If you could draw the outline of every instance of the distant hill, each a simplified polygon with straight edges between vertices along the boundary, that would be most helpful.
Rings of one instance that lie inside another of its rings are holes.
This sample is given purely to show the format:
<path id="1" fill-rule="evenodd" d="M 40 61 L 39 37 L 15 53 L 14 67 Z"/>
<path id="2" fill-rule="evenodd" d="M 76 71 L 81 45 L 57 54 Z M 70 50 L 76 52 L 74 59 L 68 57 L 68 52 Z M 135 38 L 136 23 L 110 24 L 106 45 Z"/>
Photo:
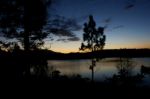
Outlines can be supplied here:
<path id="1" fill-rule="evenodd" d="M 66 54 L 60 53 L 54 53 L 56 54 L 52 53 L 54 54 L 51 53 L 47 54 L 49 59 L 89 59 L 95 57 L 99 58 L 103 58 L 107 57 L 105 58 L 114 57 L 131 57 L 129 58 L 138 57 L 150 57 L 150 49 L 106 49 L 108 50 L 103 50 L 91 53 L 92 52 L 84 53 L 79 52 L 77 53 L 70 53 Z"/>
<path id="2" fill-rule="evenodd" d="M 30 56 L 39 57 L 41 57 L 49 59 L 61 59 L 59 60 L 68 59 L 89 59 L 94 57 L 101 58 L 119 57 L 127 57 L 131 58 L 136 57 L 150 57 L 150 49 L 108 49 L 106 50 L 107 49 L 103 50 L 91 53 L 92 52 L 84 53 L 79 52 L 77 53 L 66 53 L 68 54 L 56 52 L 49 50 L 40 50 L 32 51 L 30 52 Z M 0 51 L 0 57 L 4 57 L 4 56 L 8 57 L 9 55 L 13 56 L 17 55 L 15 56 L 25 55 L 24 51 L 18 51 L 10 52 Z"/>

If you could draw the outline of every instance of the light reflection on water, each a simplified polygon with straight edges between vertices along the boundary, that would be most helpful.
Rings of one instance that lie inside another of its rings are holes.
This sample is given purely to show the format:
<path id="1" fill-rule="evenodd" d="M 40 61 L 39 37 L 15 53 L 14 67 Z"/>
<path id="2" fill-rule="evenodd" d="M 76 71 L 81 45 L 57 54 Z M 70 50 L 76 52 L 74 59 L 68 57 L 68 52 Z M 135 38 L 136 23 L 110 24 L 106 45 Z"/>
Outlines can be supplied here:
<path id="1" fill-rule="evenodd" d="M 91 77 L 91 69 L 90 71 L 89 67 L 91 64 L 91 60 L 87 59 L 84 59 L 80 60 L 49 60 L 48 62 L 48 66 L 53 66 L 57 71 L 58 69 L 61 73 L 61 75 L 65 75 L 69 76 L 79 74 L 83 77 L 88 78 L 90 79 Z M 94 79 L 97 80 L 104 80 L 105 78 L 112 77 L 113 75 L 118 73 L 118 71 L 116 67 L 119 62 L 119 58 L 107 58 L 103 59 L 96 63 L 97 64 L 95 68 L 93 69 L 95 69 L 94 76 L 95 74 Z M 140 72 L 141 65 L 150 66 L 150 58 L 134 58 L 132 59 L 134 67 L 132 71 L 133 74 L 141 73 Z M 149 76 L 144 79 L 150 79 L 150 76 Z"/>

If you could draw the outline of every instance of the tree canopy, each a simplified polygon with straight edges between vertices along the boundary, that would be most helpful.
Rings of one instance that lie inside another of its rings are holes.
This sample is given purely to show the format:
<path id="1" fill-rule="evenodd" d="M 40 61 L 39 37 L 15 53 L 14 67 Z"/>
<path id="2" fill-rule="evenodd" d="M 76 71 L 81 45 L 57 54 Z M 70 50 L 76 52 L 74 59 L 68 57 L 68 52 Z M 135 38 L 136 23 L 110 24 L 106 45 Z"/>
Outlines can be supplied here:
<path id="1" fill-rule="evenodd" d="M 102 50 L 105 44 L 106 36 L 104 34 L 104 27 L 100 27 L 96 28 L 96 24 L 94 20 L 92 15 L 90 15 L 89 18 L 89 22 L 84 24 L 84 27 L 83 32 L 84 30 L 83 37 L 83 44 L 82 42 L 80 50 L 87 50 L 87 49 L 93 52 L 94 51 Z"/>
<path id="2" fill-rule="evenodd" d="M 22 43 L 19 45 L 23 45 L 23 48 L 27 50 L 29 49 L 38 47 L 43 44 L 43 41 L 42 41 L 47 35 L 48 34 L 42 31 L 43 27 L 46 23 L 47 17 L 47 6 L 51 4 L 50 0 L 1 0 L 0 3 L 0 35 L 6 39 L 1 41 L 2 42 L 6 44 L 10 44 L 11 45 L 13 43 L 9 43 L 7 42 L 12 42 L 17 44 L 20 43 Z M 19 41 L 21 42 L 18 42 Z"/>
<path id="3" fill-rule="evenodd" d="M 48 37 L 50 33 L 51 33 L 57 36 L 66 36 L 70 37 L 69 40 L 74 40 L 74 39 L 78 40 L 78 38 L 70 31 L 79 29 L 80 27 L 76 22 L 75 20 L 63 18 L 62 16 L 54 16 L 55 18 L 50 19 L 48 11 L 50 11 L 48 9 L 51 5 L 54 0 L 1 0 L 0 3 L 0 40 L 1 38 L 0 44 L 3 48 L 10 49 L 10 47 L 15 48 L 13 47 L 17 45 L 20 49 L 21 48 L 25 50 L 30 50 L 40 48 L 44 43 L 44 39 Z M 8 47 L 6 48 L 6 46 L 4 45 L 7 45 Z"/>

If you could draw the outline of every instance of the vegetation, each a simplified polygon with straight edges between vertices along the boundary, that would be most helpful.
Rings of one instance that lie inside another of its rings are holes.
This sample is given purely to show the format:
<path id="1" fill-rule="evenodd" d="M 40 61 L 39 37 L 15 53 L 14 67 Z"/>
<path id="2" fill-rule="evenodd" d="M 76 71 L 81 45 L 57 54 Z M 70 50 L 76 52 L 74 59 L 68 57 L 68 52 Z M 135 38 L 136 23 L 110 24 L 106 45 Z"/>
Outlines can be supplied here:
<path id="1" fill-rule="evenodd" d="M 92 52 L 96 52 L 97 51 L 102 50 L 105 44 L 106 35 L 105 37 L 104 32 L 104 28 L 102 27 L 98 27 L 100 28 L 96 29 L 96 24 L 94 20 L 92 15 L 90 15 L 89 18 L 89 22 L 84 24 L 84 29 L 83 40 L 86 44 L 86 46 L 83 42 L 81 45 L 80 51 L 81 50 L 88 50 Z M 94 67 L 96 66 L 96 62 L 98 59 L 99 58 L 95 59 L 97 57 L 93 57 L 91 61 L 92 62 L 89 68 L 90 70 L 91 68 L 92 74 L 92 81 L 94 81 Z"/>
<path id="2" fill-rule="evenodd" d="M 46 88 L 53 91 L 57 88 L 57 93 L 60 89 L 64 89 L 60 92 L 65 92 L 65 88 L 69 92 L 80 93 L 85 92 L 85 95 L 95 95 L 93 94 L 99 95 L 99 93 L 105 96 L 106 94 L 111 95 L 121 94 L 122 96 L 125 93 L 130 95 L 131 91 L 135 95 L 141 93 L 145 95 L 144 91 L 150 89 L 148 86 L 138 86 L 138 84 L 142 82 L 145 77 L 150 74 L 150 68 L 143 65 L 142 64 L 140 73 L 132 75 L 132 69 L 135 67 L 131 60 L 132 57 L 150 57 L 150 49 L 129 49 L 107 50 L 103 50 L 105 45 L 106 37 L 104 33 L 105 27 L 97 27 L 92 15 L 89 16 L 89 22 L 84 24 L 83 32 L 83 41 L 80 50 L 88 52 L 84 53 L 69 53 L 67 54 L 54 52 L 49 50 L 43 49 L 42 48 L 45 42 L 43 41 L 47 38 L 52 39 L 50 34 L 54 34 L 56 36 L 63 36 L 67 39 L 56 39 L 59 41 L 72 41 L 80 39 L 71 32 L 73 31 L 82 29 L 81 28 L 74 19 L 67 19 L 59 15 L 55 15 L 53 19 L 48 19 L 50 15 L 47 11 L 53 2 L 53 0 L 0 0 L 0 63 L 3 73 L 5 79 L 10 83 L 15 82 L 19 88 L 23 89 L 36 89 L 32 92 L 40 91 L 38 88 Z M 92 71 L 92 75 L 91 79 L 87 78 L 83 78 L 80 74 L 76 74 L 70 77 L 61 73 L 60 71 L 51 66 L 48 67 L 48 60 L 52 59 L 59 59 L 63 60 L 68 59 L 91 59 L 91 64 L 88 68 Z M 121 57 L 119 63 L 116 67 L 118 72 L 111 77 L 103 81 L 94 81 L 94 68 L 98 60 L 106 57 Z M 108 23 L 112 20 L 108 19 L 106 23 Z M 130 92 L 126 92 L 127 89 Z M 116 91 L 113 90 L 116 89 Z"/>

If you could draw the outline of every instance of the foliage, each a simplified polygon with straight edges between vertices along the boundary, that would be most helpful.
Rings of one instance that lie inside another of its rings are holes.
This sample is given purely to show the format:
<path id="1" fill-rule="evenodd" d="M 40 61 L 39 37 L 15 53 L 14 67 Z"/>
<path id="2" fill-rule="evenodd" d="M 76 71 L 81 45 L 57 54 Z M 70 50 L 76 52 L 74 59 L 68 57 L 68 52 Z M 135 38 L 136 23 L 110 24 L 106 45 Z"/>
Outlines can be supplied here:
<path id="1" fill-rule="evenodd" d="M 102 50 L 104 48 L 106 37 L 104 34 L 104 27 L 100 27 L 96 28 L 96 24 L 94 20 L 92 15 L 90 15 L 89 18 L 89 22 L 84 24 L 84 28 L 83 30 L 84 32 L 83 37 L 83 41 L 84 41 L 81 45 L 80 51 L 81 50 L 88 50 L 92 52 L 99 51 L 97 50 Z M 91 60 L 91 64 L 89 68 L 92 72 L 92 77 L 91 77 L 92 79 L 92 83 L 94 80 L 94 68 L 96 65 L 96 61 L 98 61 L 98 59 L 95 60 L 96 57 L 95 57 Z"/>
<path id="2" fill-rule="evenodd" d="M 47 15 L 47 6 L 51 4 L 50 0 L 1 0 L 0 3 L 0 33 L 1 37 L 3 37 L 7 39 L 5 40 L 6 41 L 2 40 L 7 43 L 13 40 L 15 41 L 13 42 L 17 42 L 19 41 L 24 47 L 24 49 L 36 48 L 40 47 L 43 43 L 43 41 L 42 40 L 47 37 L 48 33 L 43 32 L 43 27 L 46 23 Z"/>
<path id="3" fill-rule="evenodd" d="M 81 45 L 80 51 L 81 50 L 85 50 L 87 49 L 91 51 L 95 51 L 102 50 L 104 48 L 106 37 L 104 34 L 104 27 L 98 27 L 98 29 L 96 29 L 96 24 L 94 20 L 92 15 L 90 16 L 89 17 L 89 22 L 84 24 L 84 28 L 83 31 L 84 29 L 83 40 L 84 41 Z"/>
<path id="4" fill-rule="evenodd" d="M 80 39 L 74 35 L 72 31 L 81 29 L 80 28 L 80 26 L 78 25 L 76 20 L 72 18 L 68 19 L 64 17 L 57 15 L 53 16 L 52 13 L 50 13 L 48 12 L 51 5 L 56 0 L 1 0 L 0 3 L 0 38 L 2 43 L 3 41 L 3 44 L 7 44 L 11 45 L 8 47 L 14 46 L 12 43 L 12 42 L 16 44 L 22 49 L 29 50 L 33 50 L 39 48 L 41 48 L 45 42 L 44 43 L 44 39 L 48 38 L 52 35 L 49 34 L 53 34 L 57 36 L 65 36 L 69 37 L 68 40 L 69 41 L 75 41 Z"/>
<path id="5" fill-rule="evenodd" d="M 119 72 L 118 73 L 119 75 L 124 76 L 131 76 L 132 71 L 135 66 L 134 62 L 132 62 L 134 61 L 129 58 L 120 58 L 120 61 L 117 66 L 116 66 Z"/>

